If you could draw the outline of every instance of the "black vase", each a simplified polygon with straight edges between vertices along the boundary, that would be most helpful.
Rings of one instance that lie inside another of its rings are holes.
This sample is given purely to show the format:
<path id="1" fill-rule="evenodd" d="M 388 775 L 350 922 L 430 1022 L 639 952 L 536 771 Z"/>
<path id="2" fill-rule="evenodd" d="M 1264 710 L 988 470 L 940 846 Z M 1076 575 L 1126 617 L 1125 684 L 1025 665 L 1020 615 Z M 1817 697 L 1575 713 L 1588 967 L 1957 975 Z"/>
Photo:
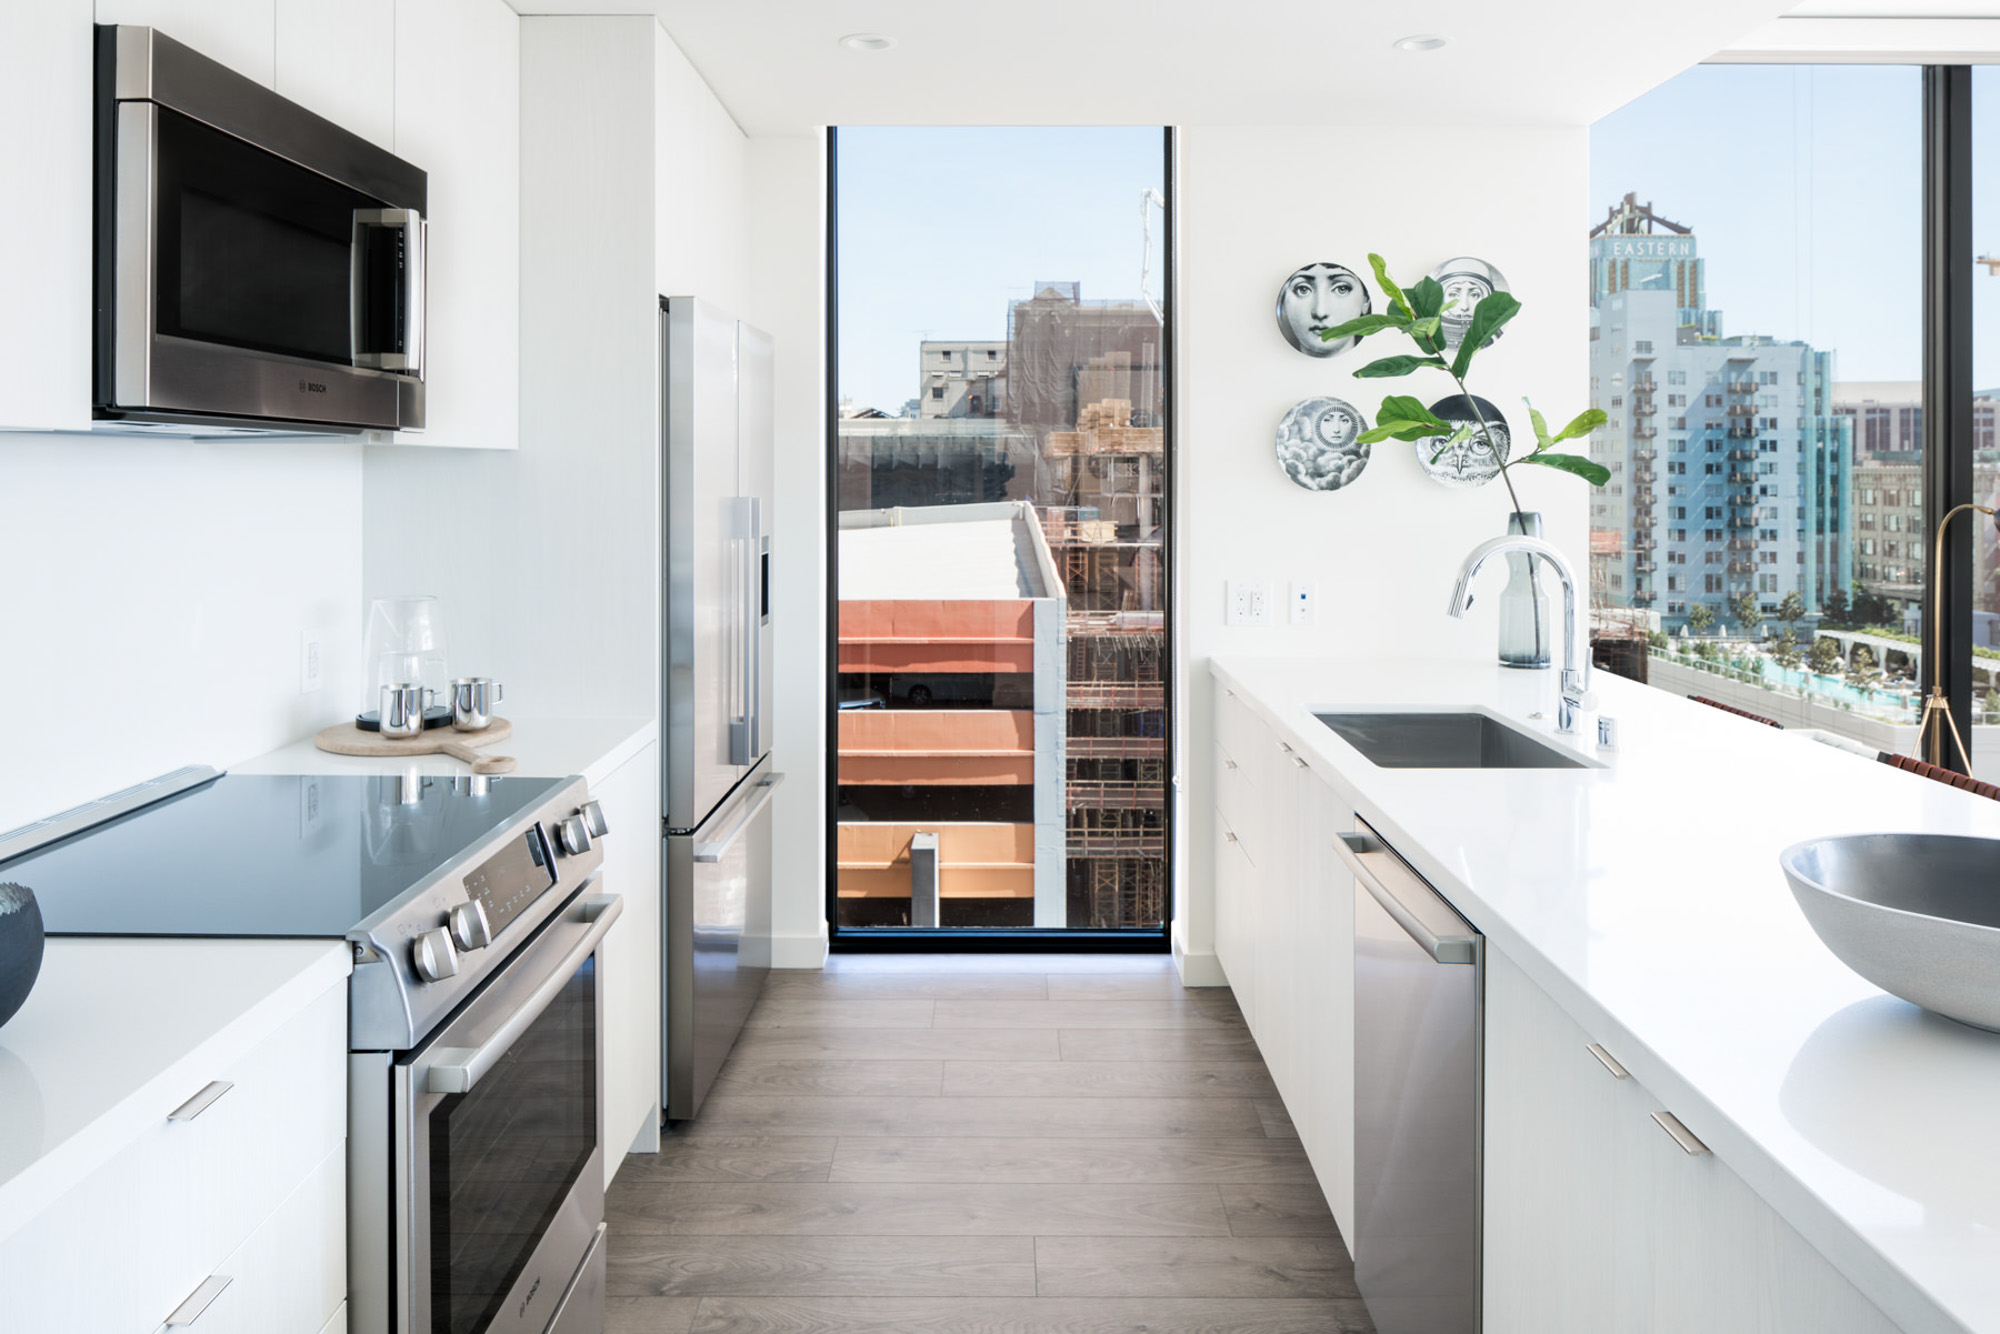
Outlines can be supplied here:
<path id="1" fill-rule="evenodd" d="M 42 916 L 33 892 L 23 885 L 0 882 L 0 1025 L 5 1025 L 25 1003 L 37 980 L 44 953 L 44 928 Z"/>

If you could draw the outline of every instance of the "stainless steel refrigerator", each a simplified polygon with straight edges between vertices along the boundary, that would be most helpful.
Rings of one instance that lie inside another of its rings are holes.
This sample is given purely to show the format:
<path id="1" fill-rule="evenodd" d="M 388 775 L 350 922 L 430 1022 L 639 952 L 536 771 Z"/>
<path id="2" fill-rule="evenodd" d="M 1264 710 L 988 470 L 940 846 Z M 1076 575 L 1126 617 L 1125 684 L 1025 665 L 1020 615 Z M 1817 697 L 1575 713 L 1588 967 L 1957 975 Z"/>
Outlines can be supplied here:
<path id="1" fill-rule="evenodd" d="M 755 1002 L 769 968 L 771 925 L 770 801 L 782 776 L 771 772 L 772 628 L 770 593 L 770 539 L 774 469 L 771 337 L 699 299 L 662 297 L 660 309 L 664 534 L 662 682 L 663 923 L 662 1104 L 670 1120 L 694 1117 Z"/>

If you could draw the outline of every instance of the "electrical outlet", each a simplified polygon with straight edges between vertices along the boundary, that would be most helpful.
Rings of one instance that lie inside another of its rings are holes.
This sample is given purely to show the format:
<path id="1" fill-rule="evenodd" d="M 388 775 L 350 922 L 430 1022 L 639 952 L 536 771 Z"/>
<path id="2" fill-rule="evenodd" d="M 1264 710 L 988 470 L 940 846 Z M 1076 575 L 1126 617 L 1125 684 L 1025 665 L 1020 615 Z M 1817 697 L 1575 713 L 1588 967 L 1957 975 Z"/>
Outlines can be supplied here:
<path id="1" fill-rule="evenodd" d="M 300 694 L 314 693 L 322 688 L 324 681 L 324 641 L 322 632 L 317 630 L 302 631 L 300 651 Z"/>
<path id="2" fill-rule="evenodd" d="M 1317 585 L 1311 582 L 1293 580 L 1289 586 L 1289 620 L 1292 625 L 1310 625 L 1316 623 Z"/>
<path id="3" fill-rule="evenodd" d="M 1226 585 L 1226 603 L 1225 624 L 1233 626 L 1254 626 L 1270 624 L 1270 587 L 1267 582 L 1230 580 Z"/>

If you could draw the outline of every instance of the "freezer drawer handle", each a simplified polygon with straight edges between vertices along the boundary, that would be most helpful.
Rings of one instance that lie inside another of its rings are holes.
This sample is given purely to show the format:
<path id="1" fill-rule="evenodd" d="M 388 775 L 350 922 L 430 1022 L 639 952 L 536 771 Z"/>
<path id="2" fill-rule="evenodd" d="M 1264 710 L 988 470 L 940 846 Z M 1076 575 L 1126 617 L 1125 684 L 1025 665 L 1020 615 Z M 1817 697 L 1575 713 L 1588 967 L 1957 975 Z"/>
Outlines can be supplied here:
<path id="1" fill-rule="evenodd" d="M 588 931 L 550 975 L 486 1043 L 476 1048 L 438 1048 L 424 1082 L 428 1093 L 459 1094 L 470 1092 L 550 1005 L 590 954 L 597 949 L 624 909 L 621 895 L 594 895 L 580 899 L 577 905 L 590 923 Z"/>
<path id="2" fill-rule="evenodd" d="M 1389 915 L 1427 953 L 1439 964 L 1471 964 L 1477 961 L 1476 938 L 1463 934 L 1441 935 L 1423 921 L 1420 914 L 1381 881 L 1361 860 L 1363 854 L 1387 851 L 1386 845 L 1364 834 L 1339 834 L 1334 847 L 1349 869 Z M 1434 891 L 1413 876 L 1409 893 L 1427 895 L 1454 918 L 1457 913 Z"/>
<path id="3" fill-rule="evenodd" d="M 715 863 L 720 861 L 737 839 L 769 804 L 776 789 L 786 778 L 783 773 L 771 773 L 754 785 L 761 790 L 748 806 L 745 812 L 718 841 L 695 844 L 692 859 L 697 863 Z"/>

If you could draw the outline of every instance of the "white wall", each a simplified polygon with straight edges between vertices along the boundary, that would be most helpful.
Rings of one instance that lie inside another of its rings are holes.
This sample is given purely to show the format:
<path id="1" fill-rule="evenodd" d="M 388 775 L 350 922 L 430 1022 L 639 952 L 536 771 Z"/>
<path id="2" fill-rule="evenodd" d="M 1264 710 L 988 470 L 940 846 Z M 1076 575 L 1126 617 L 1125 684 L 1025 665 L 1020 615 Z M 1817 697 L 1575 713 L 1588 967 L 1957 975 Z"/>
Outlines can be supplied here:
<path id="1" fill-rule="evenodd" d="M 751 285 L 747 318 L 775 335 L 776 483 L 772 573 L 776 675 L 774 768 L 788 777 L 773 800 L 774 967 L 820 967 L 826 953 L 827 804 L 825 753 L 828 731 L 823 651 L 826 641 L 826 465 L 824 349 L 824 138 L 816 135 L 749 140 Z"/>
<path id="2" fill-rule="evenodd" d="M 646 15 L 522 18 L 522 411 L 519 451 L 446 453 L 402 446 L 370 449 L 366 465 L 366 588 L 370 596 L 427 591 L 444 602 L 454 663 L 504 680 L 508 715 L 653 715 L 658 705 L 659 529 L 657 296 L 690 290 L 740 310 L 746 265 L 743 137 L 655 21 Z"/>
<path id="3" fill-rule="evenodd" d="M 0 786 L 0 829 L 7 829 L 192 762 L 225 767 L 352 714 L 355 701 L 343 684 L 359 672 L 361 445 L 308 439 L 208 442 L 73 435 L 0 435 Z M 301 634 L 322 629 L 325 683 L 317 693 L 301 695 Z"/>
<path id="4" fill-rule="evenodd" d="M 1470 252 L 1499 266 L 1525 310 L 1475 365 L 1467 383 L 1507 413 L 1517 441 L 1529 437 L 1523 394 L 1558 425 L 1587 406 L 1587 287 L 1577 220 L 1586 216 L 1587 128 L 1494 126 L 1355 130 L 1333 127 L 1185 128 L 1180 137 L 1178 290 L 1180 703 L 1188 754 L 1182 766 L 1185 834 L 1174 936 L 1189 981 L 1220 982 L 1213 960 L 1208 746 L 1212 713 L 1208 660 L 1212 655 L 1431 656 L 1491 659 L 1502 570 L 1484 572 L 1473 612 L 1463 623 L 1446 617 L 1442 607 L 1462 556 L 1480 540 L 1503 533 L 1510 505 L 1499 482 L 1472 492 L 1451 492 L 1424 477 L 1408 444 L 1382 443 L 1359 481 L 1338 493 L 1310 493 L 1291 484 L 1274 459 L 1273 437 L 1280 417 L 1297 400 L 1324 393 L 1349 400 L 1372 420 L 1385 393 L 1412 393 L 1428 402 L 1455 391 L 1442 371 L 1396 380 L 1354 381 L 1350 370 L 1380 355 L 1413 350 L 1392 333 L 1328 362 L 1296 354 L 1276 330 L 1272 308 L 1281 281 L 1299 264 L 1332 259 L 1365 273 L 1368 252 L 1382 253 L 1399 282 L 1413 282 L 1441 260 Z M 1522 505 L 1544 512 L 1547 536 L 1586 572 L 1588 487 L 1569 475 L 1518 469 Z M 1278 602 L 1271 628 L 1224 627 L 1224 580 L 1268 579 Z M 1298 577 L 1319 584 L 1318 623 L 1297 628 L 1283 622 L 1285 582 Z"/>

